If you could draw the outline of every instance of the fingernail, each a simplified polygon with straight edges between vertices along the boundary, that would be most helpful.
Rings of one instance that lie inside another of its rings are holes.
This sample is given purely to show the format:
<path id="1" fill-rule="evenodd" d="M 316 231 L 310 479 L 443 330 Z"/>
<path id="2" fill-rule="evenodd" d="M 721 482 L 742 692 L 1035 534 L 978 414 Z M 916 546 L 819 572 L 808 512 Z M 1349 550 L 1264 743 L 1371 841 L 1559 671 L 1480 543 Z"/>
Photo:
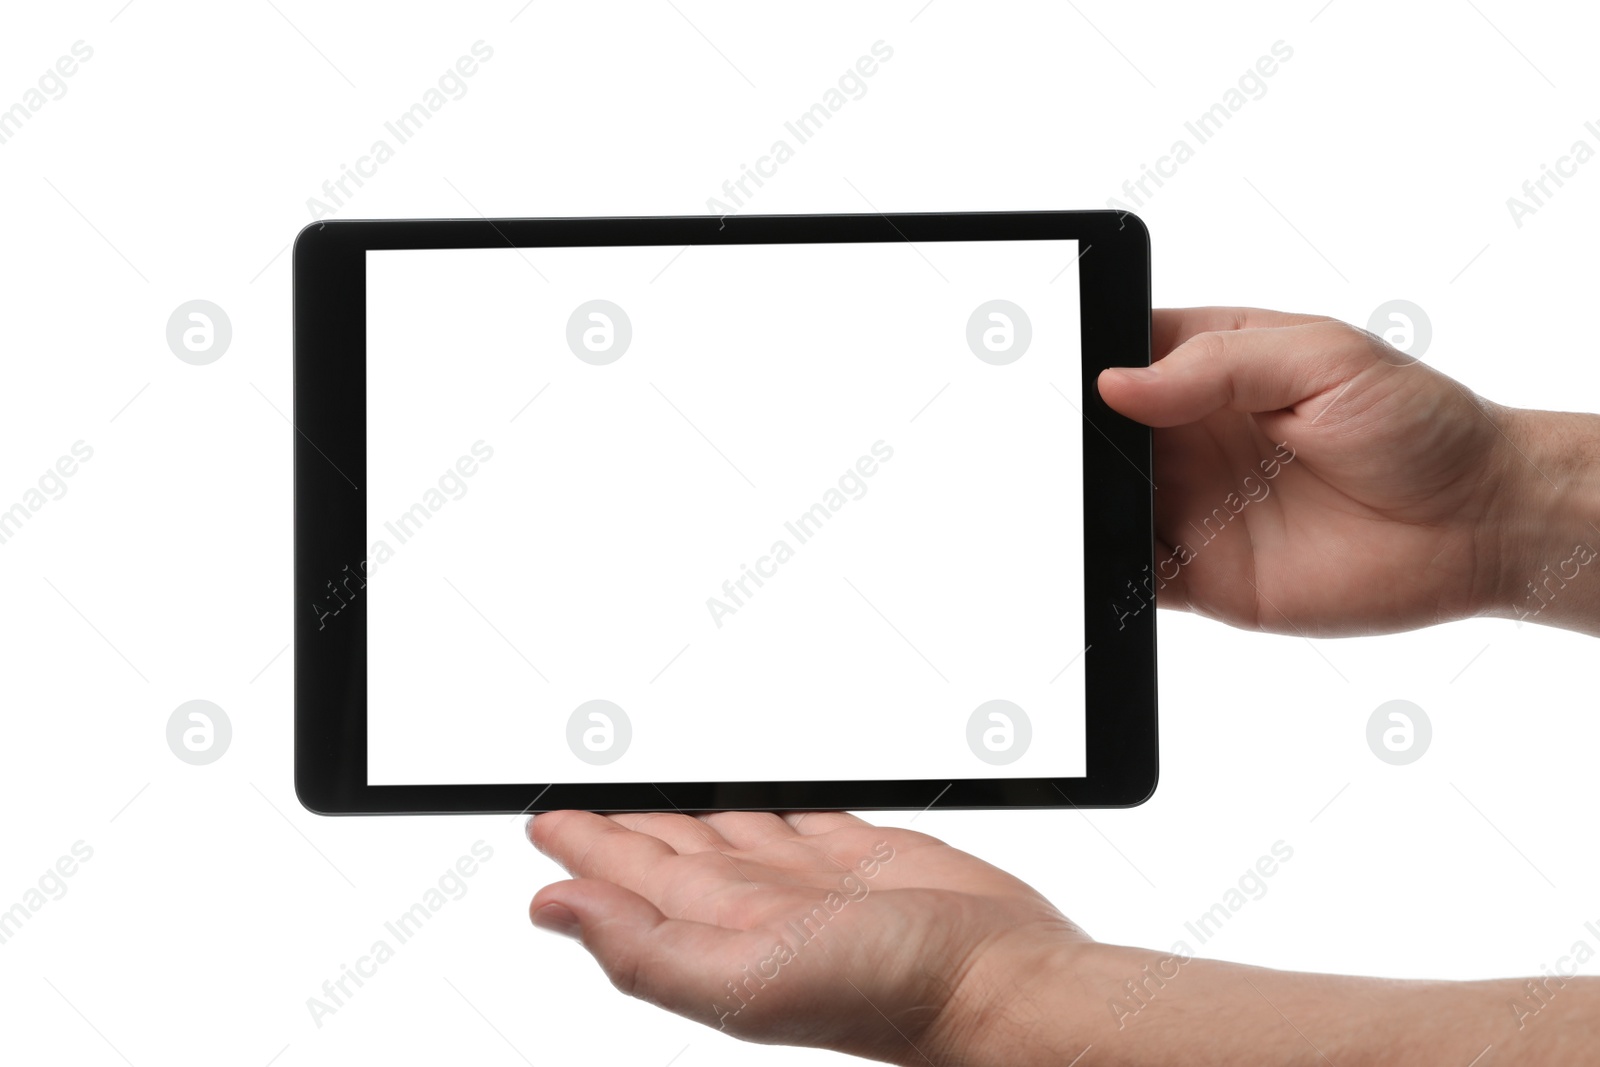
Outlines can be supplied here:
<path id="1" fill-rule="evenodd" d="M 1155 380 L 1159 375 L 1156 367 L 1152 365 L 1144 367 L 1124 367 L 1112 368 L 1113 372 L 1124 376 L 1130 380 L 1137 382 L 1149 382 Z"/>
<path id="2" fill-rule="evenodd" d="M 535 926 L 574 939 L 579 939 L 581 930 L 579 920 L 569 908 L 558 902 L 550 902 L 540 907 L 532 913 L 531 920 Z"/>

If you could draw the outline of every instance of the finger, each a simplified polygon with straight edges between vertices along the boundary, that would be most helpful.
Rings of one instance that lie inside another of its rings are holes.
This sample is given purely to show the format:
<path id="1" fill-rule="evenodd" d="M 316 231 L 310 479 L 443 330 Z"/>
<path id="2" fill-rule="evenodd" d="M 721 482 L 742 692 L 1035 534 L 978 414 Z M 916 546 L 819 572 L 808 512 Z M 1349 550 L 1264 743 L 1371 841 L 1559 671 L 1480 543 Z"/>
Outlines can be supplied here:
<path id="1" fill-rule="evenodd" d="M 1158 537 L 1155 541 L 1157 587 L 1156 600 L 1158 608 L 1182 611 L 1192 610 L 1181 562 L 1165 541 Z"/>
<path id="2" fill-rule="evenodd" d="M 1107 404 L 1130 418 L 1155 428 L 1193 423 L 1224 407 L 1249 414 L 1282 410 L 1335 389 L 1378 360 L 1371 344 L 1352 344 L 1351 329 L 1343 324 L 1311 323 L 1305 325 L 1196 334 L 1162 360 L 1146 368 L 1112 368 L 1101 373 L 1099 389 Z"/>
<path id="3" fill-rule="evenodd" d="M 697 817 L 717 832 L 735 848 L 747 850 L 798 837 L 797 832 L 781 818 L 771 812 L 718 812 Z"/>
<path id="4" fill-rule="evenodd" d="M 739 1006 L 737 1000 L 718 1010 L 729 992 L 722 984 L 744 963 L 762 958 L 760 935 L 682 919 L 669 919 L 644 897 L 605 881 L 573 880 L 543 887 L 530 903 L 530 917 L 537 926 L 578 939 L 620 991 L 685 1016 L 716 1026 L 720 1009 L 731 1012 Z"/>
<path id="5" fill-rule="evenodd" d="M 633 832 L 602 816 L 582 811 L 557 811 L 537 815 L 530 823 L 529 835 L 536 847 L 559 863 L 570 873 L 582 878 L 604 879 L 636 891 L 645 885 L 650 872 L 664 860 L 678 854 L 668 844 L 652 836 Z"/>
<path id="6" fill-rule="evenodd" d="M 838 829 L 871 826 L 866 821 L 844 812 L 804 812 L 783 814 L 783 820 L 803 836 L 826 833 Z"/>
<path id="7" fill-rule="evenodd" d="M 1325 316 L 1291 313 L 1255 308 L 1223 307 L 1194 307 L 1190 308 L 1156 309 L 1152 312 L 1152 358 L 1159 361 L 1181 343 L 1200 333 L 1298 325 L 1331 320 Z"/>
<path id="8" fill-rule="evenodd" d="M 697 819 L 682 813 L 659 813 L 626 813 L 609 816 L 611 820 L 628 829 L 664 842 L 677 854 L 684 855 L 710 851 L 726 851 L 736 847 L 714 829 Z"/>

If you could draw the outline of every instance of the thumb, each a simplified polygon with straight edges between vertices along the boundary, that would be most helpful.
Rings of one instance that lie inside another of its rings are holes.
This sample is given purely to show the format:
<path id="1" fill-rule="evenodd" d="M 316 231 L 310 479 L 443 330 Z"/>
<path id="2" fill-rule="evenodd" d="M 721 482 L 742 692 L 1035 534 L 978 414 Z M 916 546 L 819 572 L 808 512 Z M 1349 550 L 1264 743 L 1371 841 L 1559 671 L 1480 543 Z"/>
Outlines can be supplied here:
<path id="1" fill-rule="evenodd" d="M 1370 341 L 1344 323 L 1328 320 L 1292 326 L 1198 333 L 1149 367 L 1106 369 L 1098 378 L 1101 396 L 1111 408 L 1147 426 L 1166 427 L 1193 423 L 1222 408 L 1248 413 L 1280 411 L 1341 388 L 1358 373 L 1379 361 Z"/>
<path id="2" fill-rule="evenodd" d="M 540 890 L 529 906 L 533 925 L 579 939 L 619 991 L 714 1026 L 740 1006 L 724 985 L 739 972 L 739 965 L 761 958 L 749 933 L 681 919 L 669 919 L 649 900 L 620 886 L 602 880 L 581 879 L 555 883 Z"/>

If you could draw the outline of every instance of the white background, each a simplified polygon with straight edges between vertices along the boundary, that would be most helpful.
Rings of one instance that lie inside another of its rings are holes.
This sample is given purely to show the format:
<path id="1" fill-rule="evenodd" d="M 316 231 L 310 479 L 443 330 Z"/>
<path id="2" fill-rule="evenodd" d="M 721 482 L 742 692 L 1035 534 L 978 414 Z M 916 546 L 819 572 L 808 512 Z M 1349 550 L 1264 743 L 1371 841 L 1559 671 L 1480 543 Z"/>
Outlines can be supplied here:
<path id="1" fill-rule="evenodd" d="M 7 814 L 0 903 L 14 902 L 80 838 L 95 855 L 0 953 L 7 1054 L 88 1063 L 314 1063 L 466 1057 L 489 1064 L 578 1058 L 645 1064 L 824 1062 L 821 1053 L 748 1047 L 616 995 L 578 947 L 529 929 L 525 901 L 557 873 L 506 819 L 321 820 L 298 809 L 290 784 L 289 240 L 309 218 L 306 202 L 479 38 L 496 56 L 341 212 L 375 217 L 696 212 L 880 38 L 895 57 L 750 203 L 763 212 L 1101 207 L 1281 38 L 1294 58 L 1141 209 L 1154 234 L 1155 295 L 1160 304 L 1241 303 L 1334 314 L 1359 323 L 1392 297 L 1418 302 L 1434 322 L 1428 361 L 1502 403 L 1594 409 L 1597 381 L 1587 334 L 1600 171 L 1589 164 L 1519 229 L 1505 202 L 1597 119 L 1592 18 L 1578 6 L 1350 1 L 1147 7 L 986 3 L 812 4 L 785 10 L 684 0 L 610 8 L 546 3 L 358 6 L 110 2 L 13 10 L 0 37 L 0 101 L 11 103 L 80 38 L 96 54 L 1 152 L 6 389 L 0 395 L 0 501 L 13 502 L 79 438 L 95 456 L 0 554 L 5 726 L 0 773 Z M 1269 965 L 1397 975 L 1518 975 L 1555 963 L 1599 916 L 1600 862 L 1591 844 L 1596 739 L 1592 640 L 1504 622 L 1470 622 L 1404 636 L 1311 643 L 1161 617 L 1162 783 L 1150 804 L 1127 812 L 923 815 L 916 824 L 1031 880 L 1098 938 L 1166 947 L 1279 838 L 1295 855 L 1202 952 Z M 469 887 L 319 1030 L 304 1003 L 481 838 L 495 850 Z M 211 767 L 183 765 L 165 747 L 165 720 L 189 698 L 216 700 L 234 720 L 233 748 Z M 1376 704 L 1403 696 L 1434 720 L 1433 749 L 1409 768 L 1384 765 L 1367 750 L 1363 727 Z M 225 357 L 205 368 L 178 362 L 163 337 L 170 311 L 197 296 L 226 307 L 236 336 Z"/>
<path id="2" fill-rule="evenodd" d="M 1084 654 L 1081 374 L 1076 241 L 1024 241 L 405 251 L 367 254 L 368 613 L 369 780 L 374 784 L 943 779 L 909 806 L 929 805 L 952 777 L 1080 777 L 1084 772 Z M 614 363 L 594 367 L 568 349 L 568 316 L 598 295 L 614 302 L 631 323 L 631 340 Z M 995 367 L 968 348 L 968 316 L 998 296 L 1021 307 L 1030 333 L 1015 362 Z M 993 767 L 969 749 L 968 718 L 995 698 L 1019 704 L 1032 726 L 1012 762 Z M 612 762 L 593 767 L 569 748 L 568 716 L 594 698 L 619 704 L 632 736 L 610 738 Z M 479 437 L 492 456 L 403 530 L 397 522 Z M 769 576 L 730 592 L 722 586 L 758 564 Z M 794 556 L 779 564 L 769 555 L 780 540 Z"/>

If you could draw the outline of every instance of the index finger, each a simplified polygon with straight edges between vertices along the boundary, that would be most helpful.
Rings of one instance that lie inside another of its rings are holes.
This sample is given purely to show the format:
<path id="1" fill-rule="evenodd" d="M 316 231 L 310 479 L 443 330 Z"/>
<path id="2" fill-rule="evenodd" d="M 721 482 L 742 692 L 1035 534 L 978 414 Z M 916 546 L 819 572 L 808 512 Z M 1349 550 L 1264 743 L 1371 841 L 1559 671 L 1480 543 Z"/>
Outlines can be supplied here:
<path id="1" fill-rule="evenodd" d="M 1291 326 L 1330 320 L 1327 316 L 1291 313 L 1248 307 L 1211 307 L 1200 307 L 1155 309 L 1152 314 L 1152 360 L 1162 359 L 1182 343 L 1201 333 L 1268 327 Z"/>
<path id="2" fill-rule="evenodd" d="M 576 877 L 602 880 L 616 884 L 643 895 L 649 874 L 664 860 L 679 855 L 669 844 L 655 837 L 626 828 L 610 819 L 591 812 L 567 810 L 543 813 L 535 816 L 529 827 L 529 839 L 543 852 Z"/>

